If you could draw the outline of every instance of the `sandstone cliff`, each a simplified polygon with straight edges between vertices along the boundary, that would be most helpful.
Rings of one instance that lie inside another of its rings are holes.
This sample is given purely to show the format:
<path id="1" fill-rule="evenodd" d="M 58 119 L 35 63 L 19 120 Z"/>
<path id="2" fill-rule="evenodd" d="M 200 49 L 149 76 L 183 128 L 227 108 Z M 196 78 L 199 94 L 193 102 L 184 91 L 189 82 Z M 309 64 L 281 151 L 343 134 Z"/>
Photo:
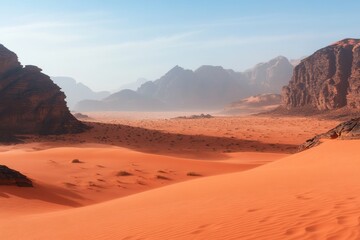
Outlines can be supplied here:
<path id="1" fill-rule="evenodd" d="M 73 117 L 66 106 L 65 97 L 64 93 L 60 91 L 60 88 L 52 82 L 48 76 L 42 73 L 40 68 L 30 65 L 23 67 L 19 62 L 16 54 L 12 52 L 0 44 L 0 132 L 13 133 L 18 133 L 57 134 L 71 132 L 80 132 L 87 127 Z"/>
<path id="2" fill-rule="evenodd" d="M 319 50 L 309 57 L 303 60 L 294 68 L 292 79 L 288 86 L 284 87 L 282 93 L 282 103 L 285 108 L 289 109 L 309 107 L 318 110 L 331 110 L 344 107 L 355 108 L 360 108 L 360 39 L 345 39 Z"/>

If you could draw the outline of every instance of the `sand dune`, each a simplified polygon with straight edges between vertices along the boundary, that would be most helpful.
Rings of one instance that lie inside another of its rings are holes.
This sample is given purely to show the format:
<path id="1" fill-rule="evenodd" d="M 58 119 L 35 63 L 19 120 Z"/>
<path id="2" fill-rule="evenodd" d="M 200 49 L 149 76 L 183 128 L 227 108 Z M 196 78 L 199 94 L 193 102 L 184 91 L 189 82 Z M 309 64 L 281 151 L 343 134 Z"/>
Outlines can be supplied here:
<path id="1" fill-rule="evenodd" d="M 122 148 L 96 144 L 81 144 L 74 147 L 56 147 L 44 150 L 37 150 L 47 146 L 40 144 L 26 144 L 24 145 L 16 145 L 12 148 L 6 147 L 0 148 L 1 163 L 18 170 L 25 174 L 33 180 L 35 187 L 26 189 L 14 187 L 2 186 L 0 190 L 0 211 L 2 216 L 17 216 L 23 214 L 31 214 L 84 206 L 113 199 L 186 180 L 213 175 L 239 171 L 250 169 L 287 155 L 281 154 L 260 154 L 255 157 L 259 161 L 254 161 L 255 156 L 250 153 L 241 153 L 242 162 L 237 162 L 238 154 L 229 156 L 229 160 L 225 162 L 203 161 L 141 153 Z M 81 163 L 72 163 L 73 159 L 78 159 Z"/>
<path id="2" fill-rule="evenodd" d="M 346 141 L 328 141 L 317 147 L 247 171 L 207 177 L 171 185 L 90 206 L 34 215 L 20 216 L 0 220 L 0 239 L 273 239 L 359 239 L 360 199 L 360 187 L 359 183 L 360 169 L 360 151 L 357 150 L 360 140 Z"/>

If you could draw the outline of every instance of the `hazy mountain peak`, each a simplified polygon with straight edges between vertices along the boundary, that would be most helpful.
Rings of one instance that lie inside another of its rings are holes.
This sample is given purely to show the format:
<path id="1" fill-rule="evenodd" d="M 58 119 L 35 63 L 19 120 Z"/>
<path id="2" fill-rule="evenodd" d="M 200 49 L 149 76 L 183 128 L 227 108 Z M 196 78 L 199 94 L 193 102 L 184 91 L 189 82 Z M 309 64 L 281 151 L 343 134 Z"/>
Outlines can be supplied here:
<path id="1" fill-rule="evenodd" d="M 213 71 L 224 71 L 224 68 L 221 66 L 205 65 L 200 66 L 197 70 L 196 68 L 195 72 Z"/>
<path id="2" fill-rule="evenodd" d="M 124 89 L 128 89 L 136 91 L 141 85 L 149 81 L 148 79 L 144 78 L 138 78 L 136 81 L 124 84 L 121 86 L 115 91 L 113 92 L 117 92 Z"/>
<path id="3" fill-rule="evenodd" d="M 78 102 L 85 99 L 91 99 L 98 100 L 106 97 L 111 94 L 110 93 L 105 91 L 97 92 L 94 91 L 87 86 L 80 82 L 77 82 L 74 78 L 62 76 L 60 77 L 51 77 L 51 80 L 59 86 L 65 94 L 66 96 L 66 101 L 69 108 L 72 109 L 76 104 Z"/>
<path id="4" fill-rule="evenodd" d="M 186 70 L 178 65 L 175 66 L 166 73 L 169 74 L 175 74 L 179 72 L 185 71 Z"/>

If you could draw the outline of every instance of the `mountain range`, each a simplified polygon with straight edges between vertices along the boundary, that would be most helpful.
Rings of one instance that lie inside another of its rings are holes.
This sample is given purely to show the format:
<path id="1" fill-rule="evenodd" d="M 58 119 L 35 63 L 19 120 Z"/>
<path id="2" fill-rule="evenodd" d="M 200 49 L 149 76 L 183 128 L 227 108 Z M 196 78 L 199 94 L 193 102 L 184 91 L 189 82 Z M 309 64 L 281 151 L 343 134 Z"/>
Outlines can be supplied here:
<path id="1" fill-rule="evenodd" d="M 104 98 L 110 95 L 110 92 L 106 91 L 96 92 L 92 90 L 88 87 L 82 83 L 76 82 L 76 80 L 70 77 L 64 77 L 61 76 L 57 77 L 51 77 L 51 80 L 56 84 L 65 92 L 67 105 L 70 109 L 73 109 L 76 104 L 77 103 L 82 100 L 86 99 L 90 99 L 99 100 Z"/>
<path id="2" fill-rule="evenodd" d="M 75 110 L 80 111 L 98 111 L 99 109 L 116 111 L 121 110 L 134 110 L 153 111 L 166 109 L 169 110 L 204 110 L 221 109 L 228 104 L 237 100 L 254 95 L 266 93 L 280 93 L 283 86 L 287 84 L 291 78 L 293 66 L 286 57 L 280 56 L 265 63 L 258 64 L 252 68 L 243 72 L 238 72 L 218 66 L 203 65 L 194 71 L 185 69 L 179 66 L 173 68 L 160 78 L 154 81 L 148 81 L 143 84 L 135 91 L 128 90 L 126 91 L 122 90 L 102 100 L 92 101 L 87 100 L 81 101 L 75 106 Z M 154 104 L 147 104 L 150 102 Z"/>
<path id="3" fill-rule="evenodd" d="M 136 81 L 124 84 L 119 87 L 116 92 L 120 92 L 119 91 L 127 89 L 135 91 L 143 84 L 148 81 L 149 81 L 148 79 L 144 78 L 138 78 Z"/>

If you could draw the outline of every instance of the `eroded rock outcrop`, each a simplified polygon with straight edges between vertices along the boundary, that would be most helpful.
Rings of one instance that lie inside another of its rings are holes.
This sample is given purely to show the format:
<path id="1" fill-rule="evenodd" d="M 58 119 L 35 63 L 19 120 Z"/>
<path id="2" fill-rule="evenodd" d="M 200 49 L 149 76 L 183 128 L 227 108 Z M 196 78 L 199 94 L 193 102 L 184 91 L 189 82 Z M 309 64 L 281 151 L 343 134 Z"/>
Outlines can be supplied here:
<path id="1" fill-rule="evenodd" d="M 322 138 L 323 139 L 338 139 L 336 138 L 343 139 L 360 139 L 360 118 L 355 118 L 348 121 L 342 123 L 325 133 L 321 134 L 318 135 L 313 138 L 308 140 L 303 144 L 299 147 L 299 151 L 302 151 L 311 148 L 320 144 Z"/>
<path id="2" fill-rule="evenodd" d="M 309 57 L 303 60 L 295 68 L 293 72 L 293 76 L 288 86 L 284 87 L 282 93 L 282 104 L 285 108 L 290 109 L 307 107 L 311 107 L 317 110 L 331 110 L 344 107 L 355 108 L 360 108 L 360 39 L 345 39 L 319 50 Z"/>
<path id="3" fill-rule="evenodd" d="M 31 180 L 21 173 L 15 170 L 11 169 L 4 165 L 0 165 L 0 185 L 12 185 L 22 187 L 32 187 L 33 185 Z"/>
<path id="4" fill-rule="evenodd" d="M 8 133 L 26 134 L 30 133 L 45 134 L 51 134 L 70 133 L 80 132 L 84 130 L 86 126 L 73 117 L 66 106 L 65 97 L 64 93 L 60 91 L 60 88 L 52 82 L 48 76 L 42 73 L 40 68 L 30 65 L 23 67 L 19 62 L 16 54 L 12 52 L 0 44 L 0 131 L 4 131 Z"/>

